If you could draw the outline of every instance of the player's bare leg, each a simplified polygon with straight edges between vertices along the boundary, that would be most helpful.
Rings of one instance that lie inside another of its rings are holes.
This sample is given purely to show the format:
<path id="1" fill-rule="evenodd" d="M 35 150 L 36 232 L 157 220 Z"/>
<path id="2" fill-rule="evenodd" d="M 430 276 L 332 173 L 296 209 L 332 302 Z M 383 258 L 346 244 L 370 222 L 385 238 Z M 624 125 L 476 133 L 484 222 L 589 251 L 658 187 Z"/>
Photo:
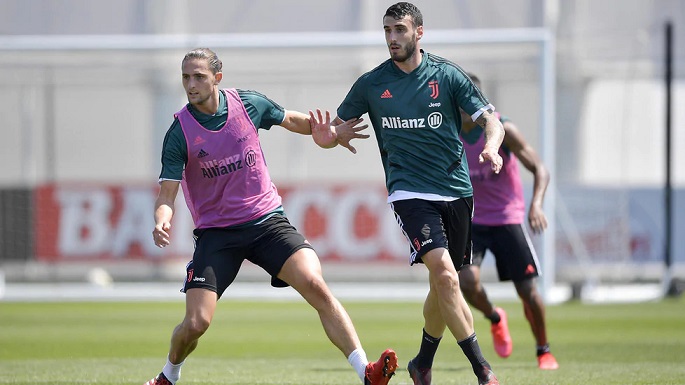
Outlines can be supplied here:
<path id="1" fill-rule="evenodd" d="M 487 317 L 495 311 L 495 308 L 489 299 L 485 290 L 481 283 L 481 270 L 479 266 L 471 265 L 463 266 L 459 272 L 460 285 L 464 296 L 470 305 L 474 307 L 481 312 Z"/>
<path id="2" fill-rule="evenodd" d="M 470 313 L 462 309 L 461 292 L 459 286 L 459 276 L 446 249 L 438 248 L 430 251 L 421 258 L 429 271 L 430 290 L 425 303 L 424 314 L 426 318 L 426 325 L 430 328 L 434 325 L 440 326 L 443 322 L 457 340 L 462 340 L 473 334 L 473 325 Z"/>
<path id="3" fill-rule="evenodd" d="M 339 301 L 333 295 L 323 278 L 321 266 L 318 256 L 312 249 L 302 248 L 293 254 L 286 262 L 277 277 L 286 282 L 299 292 L 302 296 L 318 313 L 325 332 L 331 342 L 349 359 L 352 352 L 360 352 L 364 355 L 357 364 L 350 362 L 355 368 L 360 376 L 367 383 L 374 385 L 385 385 L 394 374 L 397 367 L 397 358 L 393 350 L 385 350 L 378 362 L 368 363 L 357 334 L 349 315 Z M 364 363 L 360 367 L 359 363 Z"/>
<path id="4" fill-rule="evenodd" d="M 558 368 L 558 363 L 550 351 L 546 333 L 545 312 L 544 302 L 537 288 L 537 284 L 535 277 L 514 283 L 518 294 L 522 301 L 524 309 L 524 313 L 529 323 L 536 342 L 538 365 L 540 369 L 553 370 Z"/>
<path id="5" fill-rule="evenodd" d="M 347 356 L 361 345 L 351 319 L 339 301 L 334 297 L 323 278 L 320 262 L 314 251 L 308 248 L 301 248 L 286 261 L 279 274 L 278 278 L 286 282 L 299 292 L 306 301 L 318 312 L 324 331 L 333 344 Z"/>
<path id="6" fill-rule="evenodd" d="M 446 324 L 442 316 L 434 316 L 440 313 L 437 294 L 437 289 L 429 282 L 430 286 L 429 291 L 423 306 L 424 326 L 420 349 L 418 354 L 407 363 L 407 369 L 414 385 L 430 385 L 432 380 L 432 366 L 435 354 L 446 328 Z"/>
<path id="7" fill-rule="evenodd" d="M 210 325 L 216 308 L 217 296 L 215 292 L 209 290 L 197 288 L 193 288 L 186 291 L 186 312 L 183 320 L 180 324 L 176 326 L 172 334 L 167 363 L 162 372 L 156 377 L 147 382 L 145 385 L 168 385 L 173 384 L 180 379 L 181 366 L 185 360 L 192 352 L 197 347 L 199 339 L 206 331 Z"/>
<path id="8" fill-rule="evenodd" d="M 545 321 L 545 309 L 542 297 L 536 287 L 536 280 L 533 278 L 522 281 L 515 282 L 517 293 L 521 300 L 524 306 L 524 313 L 529 323 L 537 344 L 541 346 L 548 343 L 546 334 Z"/>
<path id="9" fill-rule="evenodd" d="M 482 355 L 474 330 L 472 314 L 461 292 L 459 284 L 459 277 L 448 251 L 443 248 L 438 248 L 429 251 L 421 257 L 429 272 L 430 290 L 424 305 L 425 326 L 433 332 L 439 332 L 443 322 L 458 342 L 471 364 L 474 372 L 479 379 L 479 383 L 497 383 L 489 364 Z"/>
<path id="10" fill-rule="evenodd" d="M 459 273 L 462 292 L 469 303 L 484 314 L 491 322 L 491 332 L 493 339 L 494 349 L 499 356 L 505 358 L 511 355 L 513 348 L 513 342 L 509 333 L 507 316 L 505 311 L 501 308 L 495 307 L 489 299 L 480 279 L 480 266 L 470 265 L 462 267 Z"/>
<path id="11" fill-rule="evenodd" d="M 183 362 L 186 358 L 197 346 L 199 338 L 206 332 L 210 325 L 216 308 L 217 300 L 217 294 L 213 291 L 197 288 L 187 290 L 186 295 L 186 311 L 184 319 L 174 330 L 172 334 L 170 351 L 169 352 L 169 359 L 172 363 L 177 364 Z"/>

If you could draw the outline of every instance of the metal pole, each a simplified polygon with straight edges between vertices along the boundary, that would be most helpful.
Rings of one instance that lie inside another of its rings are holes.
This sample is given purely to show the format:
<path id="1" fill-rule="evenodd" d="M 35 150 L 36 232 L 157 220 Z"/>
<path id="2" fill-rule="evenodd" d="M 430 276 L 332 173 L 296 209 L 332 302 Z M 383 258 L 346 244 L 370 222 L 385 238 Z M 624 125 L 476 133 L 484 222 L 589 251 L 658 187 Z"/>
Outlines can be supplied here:
<path id="1" fill-rule="evenodd" d="M 45 180 L 50 183 L 57 181 L 57 165 L 58 161 L 57 156 L 58 151 L 56 127 L 55 120 L 56 120 L 55 99 L 56 90 L 55 81 L 54 68 L 46 68 L 46 82 L 44 88 L 44 119 L 45 149 L 46 153 L 45 158 Z"/>
<path id="2" fill-rule="evenodd" d="M 666 168 L 665 195 L 664 209 L 665 211 L 665 221 L 664 225 L 665 233 L 664 258 L 665 270 L 663 286 L 665 295 L 674 295 L 676 290 L 672 290 L 673 283 L 672 260 L 672 214 L 673 210 L 672 203 L 672 161 L 671 153 L 672 131 L 672 110 L 671 106 L 672 102 L 672 51 L 673 49 L 672 24 L 669 20 L 665 26 L 665 84 L 666 96 L 665 100 L 666 108 L 666 120 L 665 127 L 666 131 L 665 140 L 665 160 Z"/>
<path id="3" fill-rule="evenodd" d="M 556 92 L 555 53 L 556 52 L 554 32 L 548 31 L 542 43 L 540 86 L 541 90 L 541 126 L 542 158 L 551 176 L 545 199 L 545 211 L 548 221 L 548 227 L 542 237 L 542 294 L 546 303 L 554 302 L 552 295 L 556 282 L 556 251 L 555 247 L 556 241 L 556 198 L 557 192 L 555 180 L 556 174 L 556 155 L 555 114 L 556 102 L 555 98 Z"/>

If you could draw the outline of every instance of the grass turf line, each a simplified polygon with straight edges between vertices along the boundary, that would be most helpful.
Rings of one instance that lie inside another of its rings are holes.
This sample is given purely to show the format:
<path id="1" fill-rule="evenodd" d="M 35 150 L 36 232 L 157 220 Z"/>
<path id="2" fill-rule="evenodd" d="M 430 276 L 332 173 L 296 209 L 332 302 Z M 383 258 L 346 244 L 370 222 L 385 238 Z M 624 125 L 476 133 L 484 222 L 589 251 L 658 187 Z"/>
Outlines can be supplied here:
<path id="1" fill-rule="evenodd" d="M 165 361 L 171 331 L 184 314 L 184 304 L 177 302 L 124 302 L 0 303 L 0 384 L 96 384 L 100 385 L 141 384 L 159 372 Z M 574 302 L 547 307 L 549 338 L 561 367 L 556 371 L 539 371 L 536 366 L 533 339 L 519 302 L 499 304 L 508 311 L 515 351 L 508 359 L 495 356 L 487 322 L 479 313 L 474 313 L 476 330 L 483 352 L 504 385 L 659 384 L 683 384 L 685 376 L 685 302 L 682 298 L 646 303 L 611 305 L 585 305 Z M 344 357 L 326 338 L 315 311 L 303 302 L 250 302 L 221 299 L 211 327 L 184 366 L 180 384 L 298 384 L 358 384 L 358 379 Z M 405 370 L 406 362 L 414 356 L 420 343 L 422 322 L 421 303 L 359 303 L 347 301 L 345 305 L 353 320 L 370 361 L 388 346 L 396 349 L 401 365 L 391 384 L 412 384 Z M 468 363 L 456 343 L 449 336 L 443 340 L 434 364 L 433 383 L 443 385 L 472 384 L 476 381 Z"/>

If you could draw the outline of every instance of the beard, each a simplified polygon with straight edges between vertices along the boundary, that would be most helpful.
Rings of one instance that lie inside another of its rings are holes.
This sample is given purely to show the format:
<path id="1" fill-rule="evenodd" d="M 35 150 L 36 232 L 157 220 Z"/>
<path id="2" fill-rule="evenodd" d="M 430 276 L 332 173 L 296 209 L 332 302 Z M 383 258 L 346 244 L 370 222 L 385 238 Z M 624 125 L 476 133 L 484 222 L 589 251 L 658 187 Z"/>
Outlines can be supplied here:
<path id="1" fill-rule="evenodd" d="M 413 39 L 411 42 L 407 43 L 403 50 L 398 52 L 391 53 L 391 57 L 393 61 L 400 62 L 404 62 L 414 55 L 416 51 L 416 39 Z"/>

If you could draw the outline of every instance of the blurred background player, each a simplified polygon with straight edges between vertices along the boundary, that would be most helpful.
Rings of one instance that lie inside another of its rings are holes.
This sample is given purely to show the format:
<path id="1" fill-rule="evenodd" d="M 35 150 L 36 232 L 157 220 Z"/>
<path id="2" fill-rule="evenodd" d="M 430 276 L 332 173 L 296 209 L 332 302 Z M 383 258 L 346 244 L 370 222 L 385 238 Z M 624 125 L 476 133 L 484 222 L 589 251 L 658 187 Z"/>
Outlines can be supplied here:
<path id="1" fill-rule="evenodd" d="M 348 313 L 331 292 L 323 278 L 320 261 L 312 247 L 290 223 L 281 204 L 281 198 L 270 178 L 258 136 L 258 129 L 279 125 L 292 132 L 307 135 L 312 134 L 312 126 L 323 123 L 313 115 L 285 109 L 258 92 L 218 88 L 223 76 L 222 63 L 214 52 L 204 47 L 188 52 L 182 60 L 182 82 L 189 102 L 177 114 L 164 139 L 159 194 L 155 204 L 153 239 L 158 248 L 170 245 L 171 226 L 176 196 L 181 185 L 194 222 L 195 251 L 186 268 L 187 276 L 182 290 L 185 294 L 186 311 L 182 322 L 174 328 L 166 364 L 159 375 L 149 381 L 145 385 L 174 385 L 180 378 L 182 365 L 197 346 L 200 338 L 209 328 L 219 299 L 236 277 L 245 258 L 271 274 L 272 285 L 278 287 L 292 286 L 317 312 L 327 337 L 345 355 L 364 385 L 386 385 L 397 367 L 397 357 L 391 349 L 384 351 L 378 361 L 369 363 Z M 322 147 L 329 148 L 338 144 L 338 136 L 363 137 L 357 131 L 366 128 L 359 118 L 342 123 L 335 132 L 331 132 L 330 122 L 316 133 L 325 134 L 323 139 L 314 140 Z M 277 322 L 279 314 L 273 314 L 273 320 Z"/>
<path id="2" fill-rule="evenodd" d="M 460 136 L 467 155 L 474 192 L 474 212 L 472 233 L 473 245 L 473 263 L 463 267 L 459 274 L 462 292 L 469 303 L 490 319 L 495 350 L 500 357 L 507 357 L 512 353 L 513 344 L 508 328 L 506 312 L 491 303 L 480 280 L 480 266 L 487 250 L 491 251 L 495 257 L 500 281 L 512 280 L 523 305 L 524 312 L 536 341 L 536 351 L 539 369 L 553 370 L 558 368 L 558 363 L 550 351 L 545 324 L 545 309 L 542 297 L 537 289 L 537 277 L 539 273 L 539 263 L 524 223 L 525 205 L 517 158 L 534 177 L 533 193 L 528 212 L 528 222 L 533 232 L 540 233 L 547 228 L 547 220 L 543 210 L 543 201 L 550 177 L 548 172 L 535 150 L 528 144 L 519 130 L 509 119 L 499 116 L 505 131 L 504 140 L 499 152 L 504 161 L 500 173 L 494 173 L 487 165 L 479 164 L 478 157 L 485 141 L 482 128 L 472 121 L 467 113 L 462 111 L 462 127 Z M 468 74 L 480 89 L 480 81 L 474 74 Z"/>

